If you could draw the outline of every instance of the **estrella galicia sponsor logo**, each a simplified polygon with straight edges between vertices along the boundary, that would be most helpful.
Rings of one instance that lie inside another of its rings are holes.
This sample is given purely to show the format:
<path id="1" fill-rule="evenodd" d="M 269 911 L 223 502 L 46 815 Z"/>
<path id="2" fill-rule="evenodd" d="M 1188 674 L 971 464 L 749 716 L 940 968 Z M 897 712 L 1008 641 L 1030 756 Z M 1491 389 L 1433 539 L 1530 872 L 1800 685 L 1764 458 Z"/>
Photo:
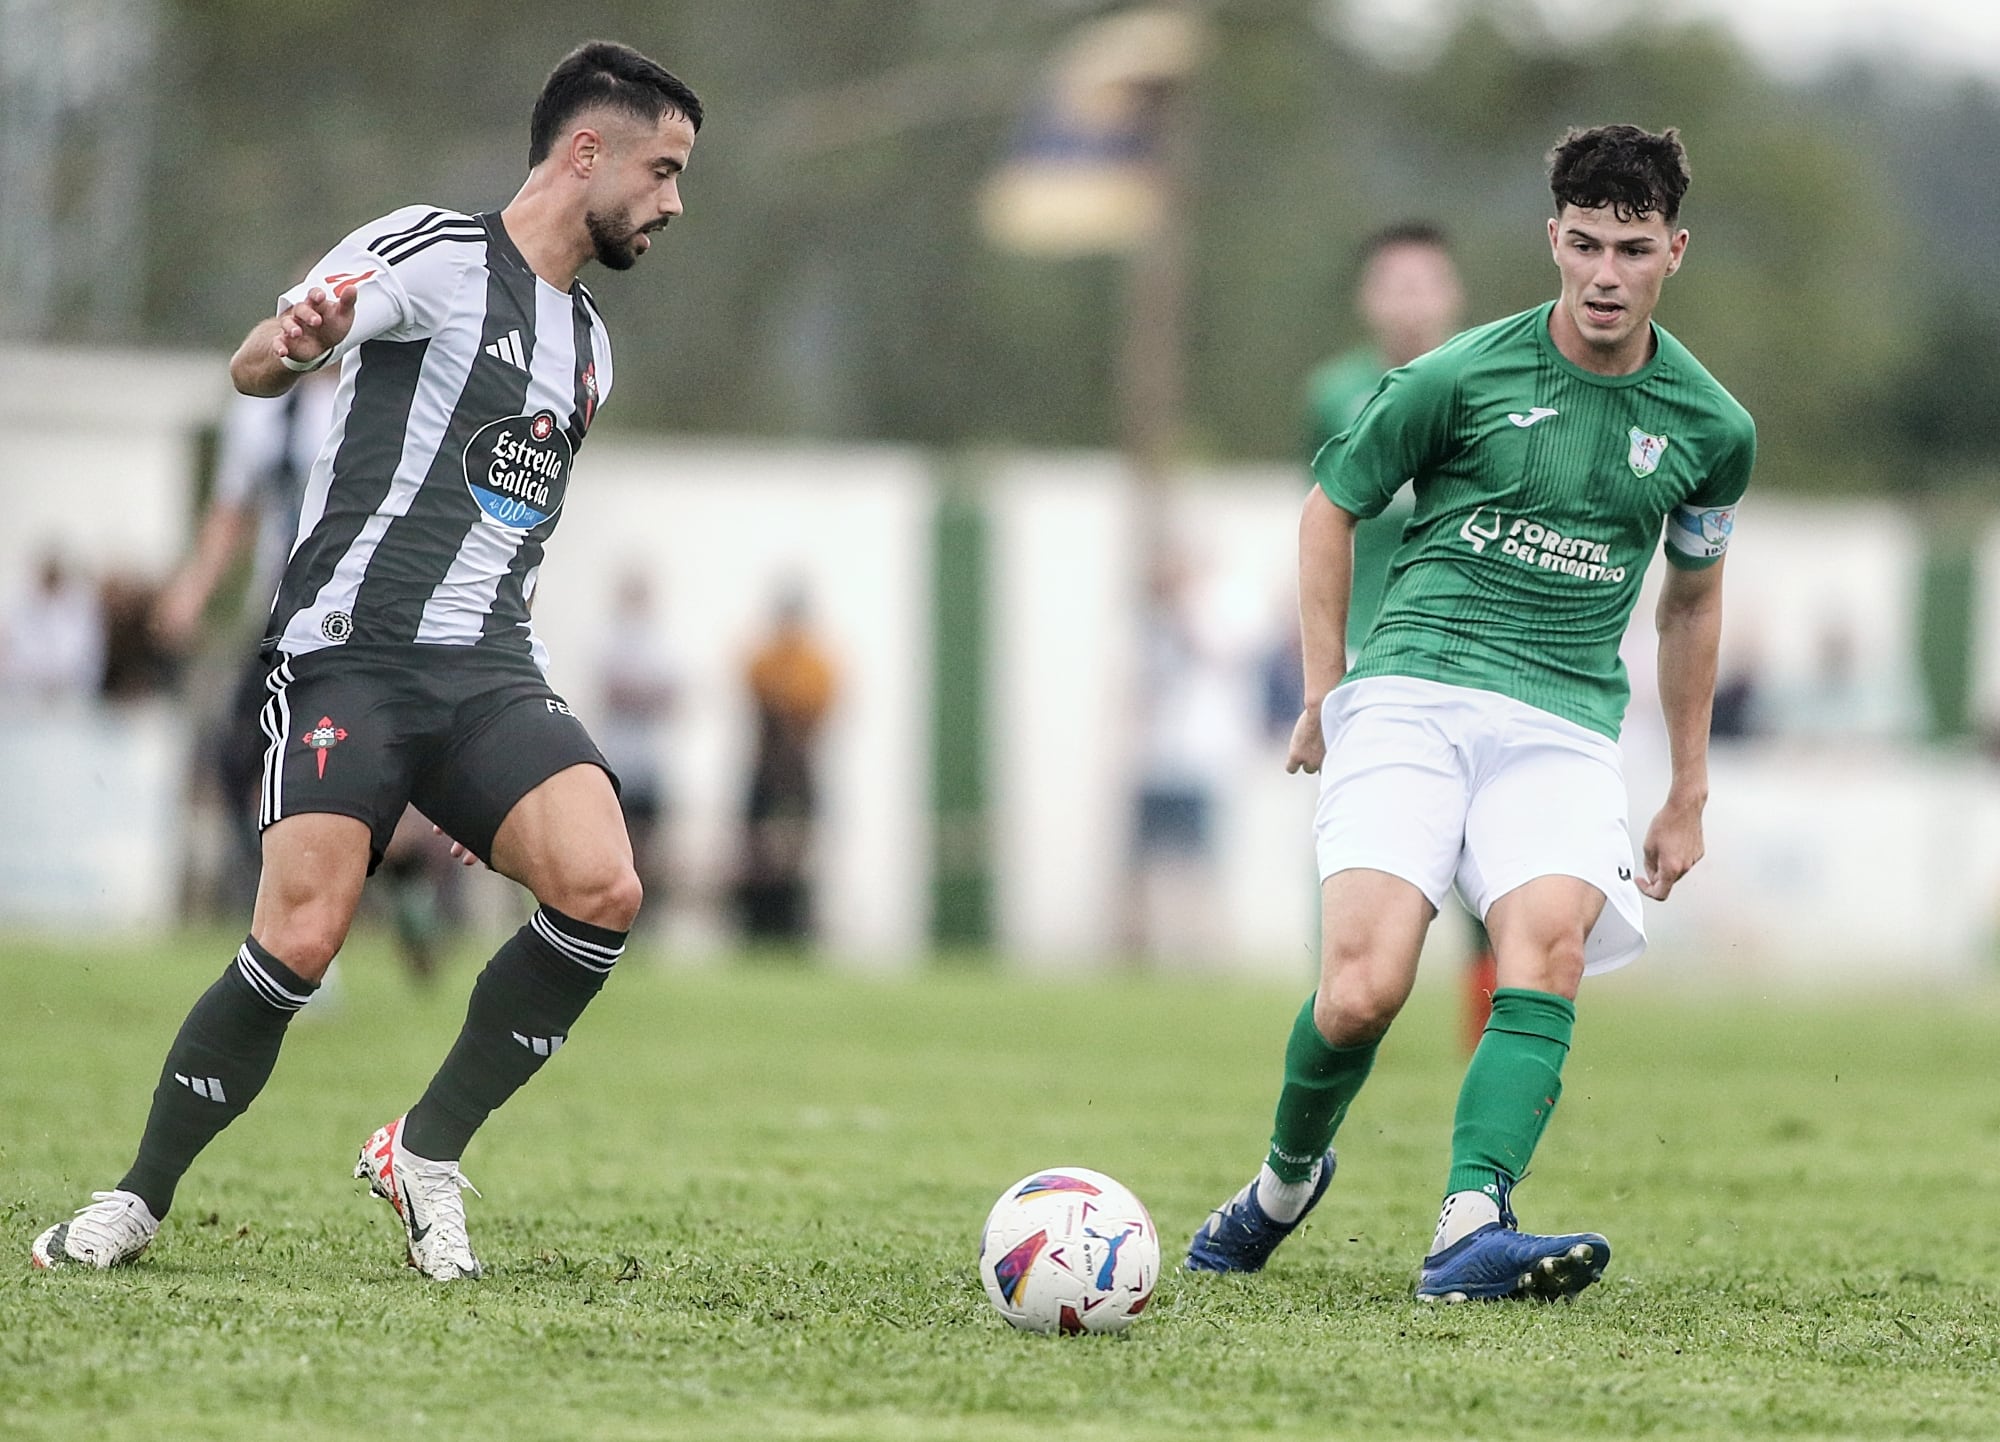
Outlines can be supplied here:
<path id="1" fill-rule="evenodd" d="M 573 458 L 571 442 L 552 412 L 544 410 L 531 415 L 512 416 L 487 424 L 472 437 L 465 450 L 464 465 L 467 488 L 483 513 L 497 524 L 516 530 L 529 530 L 556 514 L 563 502 Z"/>

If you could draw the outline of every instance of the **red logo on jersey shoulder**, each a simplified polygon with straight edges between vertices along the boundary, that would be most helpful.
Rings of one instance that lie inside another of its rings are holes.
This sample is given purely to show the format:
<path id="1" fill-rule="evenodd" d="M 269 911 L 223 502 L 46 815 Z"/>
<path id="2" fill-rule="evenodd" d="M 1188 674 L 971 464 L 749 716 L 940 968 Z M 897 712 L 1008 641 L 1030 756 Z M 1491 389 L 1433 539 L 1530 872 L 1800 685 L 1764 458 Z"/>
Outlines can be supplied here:
<path id="1" fill-rule="evenodd" d="M 323 716 L 315 727 L 302 737 L 302 743 L 315 751 L 319 780 L 324 778 L 328 751 L 349 736 L 344 728 L 335 725 L 329 717 Z"/>
<path id="2" fill-rule="evenodd" d="M 599 401 L 599 390 L 594 360 L 586 366 L 581 378 L 581 382 L 585 397 L 583 423 L 586 428 L 590 425 L 596 407 Z"/>
<path id="3" fill-rule="evenodd" d="M 373 269 L 357 273 L 337 273 L 323 278 L 335 300 L 344 300 L 363 282 L 378 273 Z"/>

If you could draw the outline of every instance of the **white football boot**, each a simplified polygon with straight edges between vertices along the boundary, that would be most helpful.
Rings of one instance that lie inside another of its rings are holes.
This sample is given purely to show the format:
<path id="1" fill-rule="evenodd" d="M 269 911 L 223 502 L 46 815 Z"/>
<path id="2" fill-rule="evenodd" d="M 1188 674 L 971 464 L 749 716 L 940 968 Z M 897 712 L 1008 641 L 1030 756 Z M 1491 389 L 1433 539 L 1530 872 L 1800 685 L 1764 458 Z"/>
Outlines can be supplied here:
<path id="1" fill-rule="evenodd" d="M 353 1175 L 368 1181 L 372 1192 L 390 1203 L 405 1228 L 408 1264 L 433 1280 L 479 1279 L 483 1268 L 471 1251 L 461 1190 L 478 1191 L 462 1174 L 456 1161 L 432 1161 L 414 1155 L 400 1141 L 404 1118 L 399 1117 L 376 1131 L 363 1146 Z"/>
<path id="2" fill-rule="evenodd" d="M 133 1261 L 147 1249 L 161 1225 L 140 1197 L 125 1190 L 92 1193 L 93 1201 L 69 1221 L 57 1224 L 39 1235 L 31 1246 L 31 1262 L 41 1269 L 78 1265 L 106 1269 Z"/>

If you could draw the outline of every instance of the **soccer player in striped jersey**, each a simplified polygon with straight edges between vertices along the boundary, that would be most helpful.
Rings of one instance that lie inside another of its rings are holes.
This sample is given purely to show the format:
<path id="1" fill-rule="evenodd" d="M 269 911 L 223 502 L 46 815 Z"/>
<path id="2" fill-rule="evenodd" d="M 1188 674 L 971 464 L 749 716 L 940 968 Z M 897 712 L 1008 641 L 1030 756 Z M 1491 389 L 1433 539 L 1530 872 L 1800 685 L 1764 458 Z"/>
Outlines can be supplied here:
<path id="1" fill-rule="evenodd" d="M 195 1155 L 252 1102 L 272 1072 L 289 1018 L 308 1001 L 344 939 L 363 887 L 407 802 L 539 901 L 534 917 L 500 948 L 475 983 L 461 1034 L 420 1100 L 364 1143 L 356 1171 L 402 1220 L 410 1265 L 438 1281 L 480 1276 L 467 1233 L 459 1158 L 477 1127 L 556 1052 L 619 958 L 642 897 L 611 774 L 595 744 L 548 683 L 529 614 L 544 549 L 558 522 L 576 453 L 613 383 L 607 328 L 577 274 L 588 261 L 629 269 L 682 207 L 678 186 L 703 115 L 695 93 L 659 65 L 625 46 L 593 41 L 568 55 L 551 73 L 531 114 L 528 180 L 505 209 L 476 215 L 414 205 L 354 230 L 246 336 L 230 367 L 244 394 L 281 395 L 305 372 L 341 365 L 332 431 L 316 460 L 269 626 L 260 884 L 248 937 L 221 977 L 196 1003 L 169 1049 L 135 1163 L 116 1187 L 33 1242 L 37 1265 L 129 1263 L 149 1245 Z"/>
<path id="2" fill-rule="evenodd" d="M 1196 1232 L 1186 1262 L 1191 1271 L 1257 1271 L 1324 1194 L 1336 1166 L 1331 1142 L 1412 986 L 1425 929 L 1454 883 L 1490 931 L 1500 985 L 1458 1098 L 1443 1209 L 1416 1288 L 1419 1298 L 1447 1301 L 1574 1294 L 1601 1276 L 1611 1248 L 1599 1233 L 1539 1235 L 1519 1231 L 1510 1202 L 1559 1096 L 1582 976 L 1632 961 L 1645 949 L 1640 893 L 1661 901 L 1701 856 L 1709 720 L 1720 631 L 1722 561 L 1755 456 L 1751 417 L 1651 315 L 1689 240 L 1677 217 L 1689 176 L 1678 135 L 1611 126 L 1567 134 L 1552 153 L 1549 241 L 1561 281 L 1556 301 L 1469 331 L 1390 374 L 1354 424 L 1322 449 L 1300 527 L 1305 706 L 1294 733 L 1289 768 L 1321 774 L 1315 838 L 1323 892 L 1322 981 L 1291 1029 L 1271 1146 L 1259 1174 Z M 1672 782 L 1635 867 L 1616 741 L 1629 692 L 1617 649 L 1662 533 L 1668 569 L 1659 607 L 1659 687 L 1671 748 Z M 1355 526 L 1381 509 L 1413 477 L 1417 510 L 1395 555 L 1380 616 L 1350 666 L 1344 640 Z"/>

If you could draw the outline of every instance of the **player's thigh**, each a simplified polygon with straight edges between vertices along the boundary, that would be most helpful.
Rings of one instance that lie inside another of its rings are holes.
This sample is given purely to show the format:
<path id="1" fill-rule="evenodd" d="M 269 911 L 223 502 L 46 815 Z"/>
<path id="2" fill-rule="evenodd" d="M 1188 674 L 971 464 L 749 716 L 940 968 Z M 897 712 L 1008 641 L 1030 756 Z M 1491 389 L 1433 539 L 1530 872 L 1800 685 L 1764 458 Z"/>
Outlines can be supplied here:
<path id="1" fill-rule="evenodd" d="M 539 682 L 527 681 L 494 691 L 483 714 L 469 718 L 467 730 L 418 780 L 414 802 L 422 812 L 494 869 L 527 887 L 538 899 L 578 919 L 616 927 L 622 923 L 604 916 L 637 905 L 631 848 L 612 775 L 598 748 L 561 700 Z"/>
<path id="2" fill-rule="evenodd" d="M 371 832 L 364 821 L 339 813 L 300 813 L 280 820 L 263 830 L 262 865 L 250 932 L 259 945 L 308 982 L 320 979 L 345 940 L 372 860 Z"/>
<path id="3" fill-rule="evenodd" d="M 493 868 L 527 887 L 541 901 L 576 919 L 616 930 L 629 930 L 642 898 L 629 837 L 608 773 L 597 766 L 579 763 L 547 779 L 517 803 L 498 829 L 493 848 Z"/>
<path id="4" fill-rule="evenodd" d="M 1586 945 L 1606 906 L 1605 893 L 1589 882 L 1569 875 L 1543 875 L 1502 894 L 1488 909 L 1487 926 L 1495 958 L 1497 986 L 1548 992 L 1575 998 L 1584 972 Z"/>

